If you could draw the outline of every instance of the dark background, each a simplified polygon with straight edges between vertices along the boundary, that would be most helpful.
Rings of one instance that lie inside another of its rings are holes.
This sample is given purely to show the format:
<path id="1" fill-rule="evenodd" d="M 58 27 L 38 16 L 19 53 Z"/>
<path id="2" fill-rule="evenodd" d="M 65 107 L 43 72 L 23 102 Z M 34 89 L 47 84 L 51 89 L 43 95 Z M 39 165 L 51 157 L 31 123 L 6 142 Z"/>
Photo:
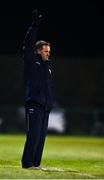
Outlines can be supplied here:
<path id="1" fill-rule="evenodd" d="M 65 109 L 66 113 L 65 115 L 67 120 L 67 133 L 76 134 L 91 134 L 93 132 L 98 135 L 104 135 L 104 24 L 104 9 L 103 4 L 99 1 L 80 1 L 76 0 L 74 1 L 36 1 L 32 2 L 30 1 L 22 2 L 17 1 L 11 2 L 1 1 L 0 8 L 0 117 L 4 119 L 3 131 L 7 131 L 10 126 L 14 124 L 18 127 L 16 123 L 19 120 L 16 114 L 17 108 L 24 105 L 23 77 L 22 54 L 22 43 L 28 27 L 32 21 L 32 11 L 37 8 L 43 16 L 43 20 L 38 33 L 38 39 L 42 39 L 50 42 L 52 49 L 53 67 L 54 93 L 56 101 L 56 104 Z M 24 127 L 24 122 L 22 127 Z"/>
<path id="2" fill-rule="evenodd" d="M 12 2 L 11 1 L 7 2 L 3 1 L 0 6 L 0 53 L 5 53 L 9 54 L 12 53 L 16 53 L 21 50 L 21 44 L 23 40 L 25 32 L 26 32 L 27 28 L 31 21 L 31 16 L 33 9 L 38 9 L 43 15 L 43 22 L 39 37 L 41 37 L 51 42 L 53 47 L 54 53 L 59 55 L 78 56 L 100 56 L 104 55 L 104 25 L 103 27 L 104 21 L 104 8 L 100 1 L 79 1 L 76 0 L 72 1 L 60 1 L 62 2 L 54 1 L 32 1 L 34 2 L 29 1 L 23 2 L 16 1 Z"/>

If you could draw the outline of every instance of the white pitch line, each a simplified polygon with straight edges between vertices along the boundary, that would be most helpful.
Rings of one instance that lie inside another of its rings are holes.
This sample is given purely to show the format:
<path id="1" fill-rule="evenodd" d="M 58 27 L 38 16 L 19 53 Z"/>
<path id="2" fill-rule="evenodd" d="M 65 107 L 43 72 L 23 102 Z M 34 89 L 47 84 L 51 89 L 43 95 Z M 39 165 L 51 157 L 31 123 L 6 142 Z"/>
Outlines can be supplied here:
<path id="1" fill-rule="evenodd" d="M 82 176 L 84 176 L 88 177 L 92 179 L 96 179 L 98 177 L 85 173 L 76 173 Z"/>
<path id="2" fill-rule="evenodd" d="M 96 179 L 96 176 L 91 175 L 86 173 L 82 173 L 77 170 L 73 169 L 69 169 L 63 170 L 65 169 L 50 167 L 52 168 L 46 169 L 48 170 L 44 170 L 42 171 L 51 172 L 66 172 L 73 173 L 83 176 L 88 176 L 86 177 L 93 179 L 91 178 Z"/>

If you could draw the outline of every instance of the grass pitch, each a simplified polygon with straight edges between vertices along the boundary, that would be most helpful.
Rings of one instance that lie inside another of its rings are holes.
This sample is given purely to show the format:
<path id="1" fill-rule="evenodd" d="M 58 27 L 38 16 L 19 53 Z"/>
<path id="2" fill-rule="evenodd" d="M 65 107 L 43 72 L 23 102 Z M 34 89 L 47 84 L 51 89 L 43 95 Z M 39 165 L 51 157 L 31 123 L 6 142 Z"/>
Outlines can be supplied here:
<path id="1" fill-rule="evenodd" d="M 89 137 L 85 137 L 63 136 L 47 136 L 44 148 L 43 156 L 41 164 L 43 167 L 47 167 L 49 169 L 48 171 L 32 170 L 26 170 L 21 168 L 21 158 L 24 146 L 25 140 L 25 135 L 0 135 L 0 179 L 104 179 L 104 138 Z"/>

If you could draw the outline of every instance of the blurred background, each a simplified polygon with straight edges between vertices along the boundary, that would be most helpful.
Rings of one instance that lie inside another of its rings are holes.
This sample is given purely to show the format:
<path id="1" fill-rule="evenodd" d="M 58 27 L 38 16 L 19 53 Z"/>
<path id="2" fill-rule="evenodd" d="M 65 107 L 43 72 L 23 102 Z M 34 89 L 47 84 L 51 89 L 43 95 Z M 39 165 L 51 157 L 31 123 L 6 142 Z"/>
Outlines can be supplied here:
<path id="1" fill-rule="evenodd" d="M 52 49 L 51 57 L 53 61 L 53 72 L 54 92 L 55 100 L 54 107 L 50 115 L 48 129 L 50 134 L 84 135 L 95 136 L 104 136 L 104 28 L 103 24 L 104 20 L 104 8 L 100 1 L 82 1 L 74 0 L 76 1 L 62 2 L 50 2 L 42 1 L 26 2 L 22 5 L 19 1 L 11 2 L 10 1 L 5 3 L 4 0 L 0 5 L 0 133 L 25 133 L 24 106 L 24 98 L 23 75 L 22 43 L 28 27 L 31 23 L 32 17 L 32 11 L 37 8 L 43 15 L 43 21 L 38 33 L 38 39 L 43 39 L 51 43 Z"/>

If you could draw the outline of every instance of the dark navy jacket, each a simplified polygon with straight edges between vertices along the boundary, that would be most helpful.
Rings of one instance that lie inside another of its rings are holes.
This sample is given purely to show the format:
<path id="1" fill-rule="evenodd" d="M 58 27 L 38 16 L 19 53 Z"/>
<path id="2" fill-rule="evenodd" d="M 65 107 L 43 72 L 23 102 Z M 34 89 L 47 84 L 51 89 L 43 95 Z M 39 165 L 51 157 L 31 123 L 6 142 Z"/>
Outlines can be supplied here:
<path id="1" fill-rule="evenodd" d="M 38 28 L 35 24 L 34 21 L 31 26 L 29 28 L 26 34 L 23 47 L 24 57 L 24 71 L 25 97 L 25 102 L 29 102 L 29 101 L 33 102 L 42 107 L 46 110 L 50 110 L 52 108 L 53 104 L 52 86 L 51 67 L 51 61 L 43 61 L 39 55 L 35 53 L 34 44 L 35 46 L 36 41 L 36 37 Z"/>

